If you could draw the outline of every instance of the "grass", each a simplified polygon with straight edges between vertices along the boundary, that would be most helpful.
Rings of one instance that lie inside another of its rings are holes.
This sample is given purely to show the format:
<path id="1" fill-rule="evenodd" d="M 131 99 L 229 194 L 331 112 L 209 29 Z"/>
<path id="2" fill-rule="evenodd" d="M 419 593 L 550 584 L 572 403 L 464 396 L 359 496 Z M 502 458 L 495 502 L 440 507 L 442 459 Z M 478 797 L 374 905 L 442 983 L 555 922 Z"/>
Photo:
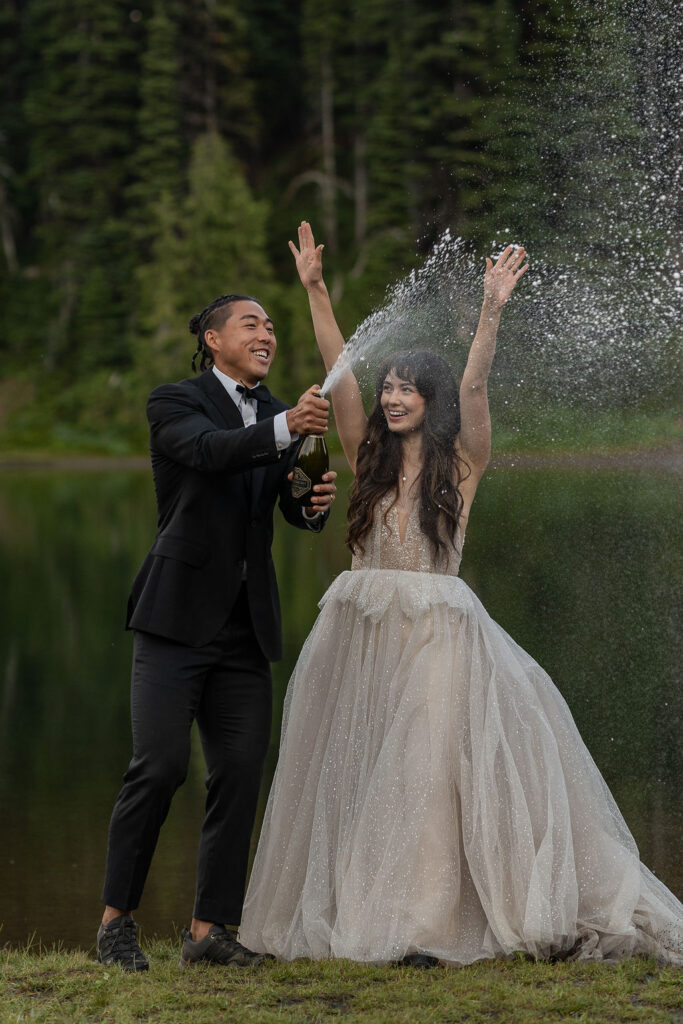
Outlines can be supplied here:
<path id="1" fill-rule="evenodd" d="M 534 963 L 520 957 L 510 961 L 485 961 L 460 969 L 439 968 L 429 971 L 392 967 L 371 967 L 344 961 L 273 963 L 259 969 L 236 970 L 201 966 L 182 971 L 178 967 L 178 945 L 156 940 L 145 947 L 153 963 L 149 974 L 127 975 L 115 968 L 103 968 L 82 951 L 5 950 L 0 952 L 0 1022 L 7 1024 L 22 1021 L 43 1024 L 138 1024 L 142 1022 L 213 1024 L 223 1021 L 238 1024 L 312 1024 L 343 1019 L 346 1024 L 551 1024 L 564 1020 L 586 1024 L 621 1024 L 632 1021 L 647 1024 L 680 1024 L 683 1018 L 679 970 L 658 967 L 653 960 L 631 959 L 618 965 Z"/>

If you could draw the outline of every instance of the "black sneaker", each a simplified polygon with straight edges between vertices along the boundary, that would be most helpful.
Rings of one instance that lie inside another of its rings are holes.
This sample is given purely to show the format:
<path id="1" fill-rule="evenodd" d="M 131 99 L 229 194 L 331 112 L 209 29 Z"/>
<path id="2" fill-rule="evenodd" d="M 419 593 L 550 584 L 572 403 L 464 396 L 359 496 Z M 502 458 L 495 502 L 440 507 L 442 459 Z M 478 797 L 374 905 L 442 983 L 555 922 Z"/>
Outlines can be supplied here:
<path id="1" fill-rule="evenodd" d="M 130 915 L 124 914 L 115 918 L 106 925 L 101 925 L 97 934 L 97 960 L 105 965 L 118 965 L 126 972 L 140 972 L 149 970 L 149 964 L 137 941 L 137 935 L 138 927 Z"/>
<path id="2" fill-rule="evenodd" d="M 204 938 L 198 941 L 192 940 L 190 930 L 183 928 L 180 967 L 186 967 L 195 963 L 204 962 L 223 966 L 244 967 L 259 966 L 274 957 L 253 952 L 242 945 L 221 924 L 214 924 Z"/>
<path id="3" fill-rule="evenodd" d="M 435 957 L 420 953 L 413 953 L 405 956 L 398 962 L 398 966 L 407 966 L 420 969 L 430 969 L 439 965 L 439 960 Z"/>

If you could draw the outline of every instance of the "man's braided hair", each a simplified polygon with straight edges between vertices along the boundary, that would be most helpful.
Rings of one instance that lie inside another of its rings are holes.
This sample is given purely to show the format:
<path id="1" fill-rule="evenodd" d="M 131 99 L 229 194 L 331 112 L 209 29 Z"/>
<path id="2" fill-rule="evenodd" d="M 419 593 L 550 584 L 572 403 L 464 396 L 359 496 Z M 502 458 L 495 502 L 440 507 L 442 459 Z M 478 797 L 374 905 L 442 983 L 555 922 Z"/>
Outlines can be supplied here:
<path id="1" fill-rule="evenodd" d="M 205 332 L 209 329 L 217 329 L 224 324 L 230 315 L 230 306 L 237 301 L 259 301 L 250 296 L 238 294 L 225 294 L 212 301 L 201 313 L 193 315 L 189 322 L 189 331 L 197 337 L 197 347 L 191 361 L 193 372 L 197 372 L 196 360 L 200 356 L 199 370 L 203 371 L 213 365 L 214 359 L 205 339 Z"/>

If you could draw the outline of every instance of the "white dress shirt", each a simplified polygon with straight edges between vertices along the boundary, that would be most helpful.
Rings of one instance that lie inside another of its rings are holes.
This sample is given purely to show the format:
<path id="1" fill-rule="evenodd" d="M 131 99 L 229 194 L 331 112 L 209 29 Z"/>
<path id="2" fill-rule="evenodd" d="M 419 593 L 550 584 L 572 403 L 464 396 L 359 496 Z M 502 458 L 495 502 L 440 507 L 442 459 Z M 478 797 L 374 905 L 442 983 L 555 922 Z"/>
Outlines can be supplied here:
<path id="1" fill-rule="evenodd" d="M 213 365 L 212 369 L 239 410 L 246 428 L 257 422 L 256 401 L 248 397 L 244 393 L 237 390 L 238 383 Z M 299 435 L 289 433 L 286 417 L 286 410 L 273 416 L 274 437 L 277 450 L 281 451 L 297 440 Z M 308 521 L 315 521 L 322 513 L 322 509 L 310 514 L 302 507 L 302 517 Z"/>
<path id="2" fill-rule="evenodd" d="M 241 413 L 245 427 L 255 424 L 257 420 L 256 401 L 247 397 L 244 393 L 237 390 L 238 382 L 221 371 L 214 364 L 212 368 L 213 372 L 221 382 Z M 294 441 L 298 439 L 298 435 L 291 435 L 287 425 L 286 410 L 273 417 L 275 443 L 278 451 L 285 449 Z"/>

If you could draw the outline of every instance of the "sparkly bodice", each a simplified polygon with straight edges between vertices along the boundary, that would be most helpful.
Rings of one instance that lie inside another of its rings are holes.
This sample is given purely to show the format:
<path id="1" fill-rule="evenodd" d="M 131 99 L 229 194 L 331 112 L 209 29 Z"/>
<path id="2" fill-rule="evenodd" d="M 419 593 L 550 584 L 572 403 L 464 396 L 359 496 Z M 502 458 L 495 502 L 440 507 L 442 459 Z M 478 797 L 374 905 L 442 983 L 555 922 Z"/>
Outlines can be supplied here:
<path id="1" fill-rule="evenodd" d="M 365 569 L 404 570 L 457 576 L 461 560 L 463 537 L 459 526 L 456 536 L 456 547 L 449 546 L 447 558 L 442 555 L 435 561 L 429 540 L 420 529 L 418 505 L 413 504 L 405 526 L 405 534 L 402 542 L 399 531 L 399 512 L 392 493 L 387 493 L 376 506 L 372 526 L 365 539 L 365 552 L 354 554 L 352 561 L 352 570 Z"/>

